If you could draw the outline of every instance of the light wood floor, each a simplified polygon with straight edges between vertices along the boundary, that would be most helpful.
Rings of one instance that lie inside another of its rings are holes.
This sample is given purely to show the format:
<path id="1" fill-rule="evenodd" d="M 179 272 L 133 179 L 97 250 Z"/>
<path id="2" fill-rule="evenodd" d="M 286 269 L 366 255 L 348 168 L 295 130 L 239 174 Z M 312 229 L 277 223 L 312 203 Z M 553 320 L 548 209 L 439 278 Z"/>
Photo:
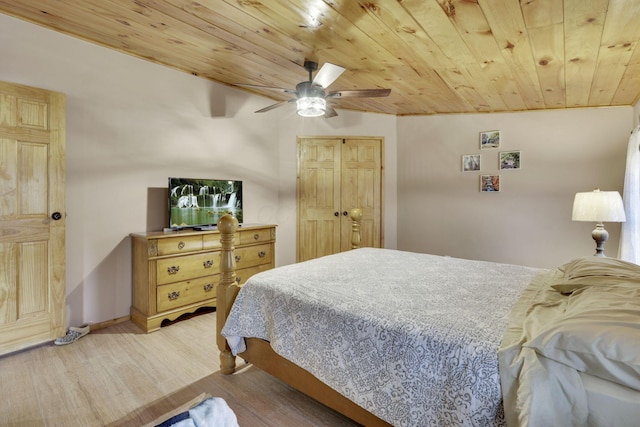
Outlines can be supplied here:
<path id="1" fill-rule="evenodd" d="M 205 394 L 224 398 L 236 414 L 240 427 L 271 426 L 358 426 L 356 424 L 255 368 L 250 366 L 231 376 L 218 374 L 218 353 L 215 343 L 215 312 L 181 321 L 150 334 L 145 334 L 129 321 L 92 332 L 74 343 L 66 346 L 47 345 L 0 358 L 0 426 L 140 426 L 157 421 L 164 415 Z"/>

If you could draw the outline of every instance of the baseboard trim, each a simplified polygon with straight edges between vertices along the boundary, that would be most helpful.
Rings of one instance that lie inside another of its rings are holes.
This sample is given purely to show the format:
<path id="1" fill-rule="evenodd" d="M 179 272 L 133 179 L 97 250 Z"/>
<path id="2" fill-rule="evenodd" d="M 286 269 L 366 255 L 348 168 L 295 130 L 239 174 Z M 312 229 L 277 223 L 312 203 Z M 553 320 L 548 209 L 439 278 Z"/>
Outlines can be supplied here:
<path id="1" fill-rule="evenodd" d="M 101 329 L 131 320 L 131 319 L 130 315 L 129 315 L 118 318 L 112 319 L 107 321 L 96 323 L 90 325 L 90 329 L 91 331 L 95 331 Z"/>

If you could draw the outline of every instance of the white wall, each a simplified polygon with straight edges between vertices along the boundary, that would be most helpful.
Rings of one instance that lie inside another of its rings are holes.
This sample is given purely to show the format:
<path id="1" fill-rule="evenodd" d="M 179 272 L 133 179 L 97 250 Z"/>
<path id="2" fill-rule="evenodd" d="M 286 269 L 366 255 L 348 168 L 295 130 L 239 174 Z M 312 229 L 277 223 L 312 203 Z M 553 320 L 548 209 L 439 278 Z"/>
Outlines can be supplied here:
<path id="1" fill-rule="evenodd" d="M 403 117 L 398 119 L 398 245 L 400 249 L 459 257 L 544 267 L 554 267 L 576 257 L 593 254 L 596 248 L 590 234 L 595 224 L 570 221 L 575 192 L 590 191 L 595 187 L 622 192 L 626 147 L 633 124 L 633 107 L 618 107 L 492 114 L 448 115 L 425 117 Z M 521 150 L 522 169 L 498 171 L 498 152 Z M 479 150 L 479 132 L 500 129 L 502 140 L 500 149 Z M 500 174 L 502 183 L 501 193 L 480 193 L 479 174 Z M 461 155 L 481 153 L 481 172 L 461 172 Z M 611 235 L 604 252 L 614 257 L 617 253 L 620 225 L 605 224 Z"/>
<path id="2" fill-rule="evenodd" d="M 88 43 L 0 14 L 0 80 L 43 88 L 64 93 L 67 98 L 66 176 L 67 323 L 100 322 L 128 315 L 131 302 L 131 255 L 129 233 L 162 229 L 166 224 L 166 198 L 167 176 L 240 179 L 244 181 L 244 222 L 278 224 L 276 258 L 279 265 L 295 262 L 295 185 L 296 135 L 308 134 L 373 135 L 386 137 L 388 170 L 386 184 L 389 192 L 395 194 L 395 117 L 339 111 L 340 117 L 329 119 L 302 119 L 285 107 L 262 115 L 253 113 L 272 101 Z M 395 196 L 387 201 L 387 243 L 395 245 Z"/>

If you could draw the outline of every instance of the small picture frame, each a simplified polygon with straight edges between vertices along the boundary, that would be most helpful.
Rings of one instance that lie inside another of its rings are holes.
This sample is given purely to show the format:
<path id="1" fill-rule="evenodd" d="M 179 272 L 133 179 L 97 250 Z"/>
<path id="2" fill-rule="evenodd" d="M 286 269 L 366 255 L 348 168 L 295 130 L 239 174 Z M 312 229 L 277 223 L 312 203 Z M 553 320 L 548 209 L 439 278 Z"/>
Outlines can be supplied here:
<path id="1" fill-rule="evenodd" d="M 468 155 L 462 155 L 462 172 L 477 171 L 481 171 L 481 158 L 480 154 L 472 154 Z"/>
<path id="2" fill-rule="evenodd" d="M 500 175 L 480 175 L 480 192 L 500 192 L 501 190 Z"/>
<path id="3" fill-rule="evenodd" d="M 521 168 L 521 155 L 520 151 L 508 151 L 504 152 L 499 152 L 499 170 L 512 170 Z"/>
<path id="4" fill-rule="evenodd" d="M 485 149 L 500 148 L 500 130 L 493 130 L 491 131 L 486 131 L 480 132 L 480 149 Z"/>

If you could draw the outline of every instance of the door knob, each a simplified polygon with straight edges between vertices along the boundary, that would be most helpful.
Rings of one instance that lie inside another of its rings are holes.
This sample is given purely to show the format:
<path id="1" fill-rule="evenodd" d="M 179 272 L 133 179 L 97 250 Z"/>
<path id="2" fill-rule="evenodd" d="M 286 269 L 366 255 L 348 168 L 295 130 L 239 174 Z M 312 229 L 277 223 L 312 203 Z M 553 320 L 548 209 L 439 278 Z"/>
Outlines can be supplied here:
<path id="1" fill-rule="evenodd" d="M 347 216 L 348 214 L 348 212 L 347 211 L 343 211 L 342 215 L 343 213 L 343 216 Z"/>
<path id="2" fill-rule="evenodd" d="M 339 216 L 339 212 L 335 211 L 337 212 L 334 212 L 334 216 L 338 217 Z"/>
<path id="3" fill-rule="evenodd" d="M 59 212 L 54 212 L 51 216 L 52 219 L 56 221 L 60 220 L 62 217 L 61 213 Z"/>

